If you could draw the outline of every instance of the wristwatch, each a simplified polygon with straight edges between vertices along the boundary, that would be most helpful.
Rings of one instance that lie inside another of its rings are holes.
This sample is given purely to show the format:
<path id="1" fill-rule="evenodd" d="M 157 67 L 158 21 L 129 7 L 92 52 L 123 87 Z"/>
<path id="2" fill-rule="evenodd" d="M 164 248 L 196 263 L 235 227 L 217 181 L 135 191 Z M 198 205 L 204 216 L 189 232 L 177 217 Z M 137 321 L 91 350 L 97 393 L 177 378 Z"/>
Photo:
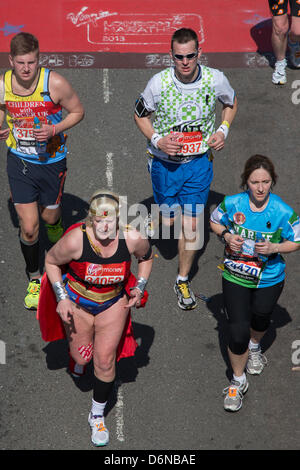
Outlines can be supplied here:
<path id="1" fill-rule="evenodd" d="M 225 229 L 224 229 L 220 236 L 221 240 L 225 245 L 226 243 L 226 241 L 224 237 L 226 233 L 230 233 L 230 232 L 227 228 Z"/>

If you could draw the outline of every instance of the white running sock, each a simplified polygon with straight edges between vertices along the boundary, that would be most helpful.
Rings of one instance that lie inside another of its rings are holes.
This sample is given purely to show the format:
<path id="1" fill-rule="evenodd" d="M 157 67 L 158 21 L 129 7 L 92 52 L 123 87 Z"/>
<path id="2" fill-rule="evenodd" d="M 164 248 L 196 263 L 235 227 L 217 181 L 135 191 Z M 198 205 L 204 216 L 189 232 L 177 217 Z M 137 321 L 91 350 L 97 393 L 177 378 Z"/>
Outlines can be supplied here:
<path id="1" fill-rule="evenodd" d="M 91 412 L 93 416 L 103 416 L 104 414 L 104 410 L 107 402 L 102 403 L 96 402 L 93 398 L 92 401 L 92 405 Z"/>
<path id="2" fill-rule="evenodd" d="M 178 281 L 188 281 L 188 276 L 182 276 L 178 275 L 176 281 L 178 284 Z"/>
<path id="3" fill-rule="evenodd" d="M 242 386 L 246 381 L 246 376 L 244 372 L 242 375 L 243 376 L 236 376 L 234 373 L 233 376 L 234 381 L 236 381 L 240 383 Z"/>
<path id="4" fill-rule="evenodd" d="M 256 343 L 252 342 L 252 341 L 250 338 L 249 344 L 248 346 L 250 350 L 255 350 L 260 349 L 260 343 Z"/>

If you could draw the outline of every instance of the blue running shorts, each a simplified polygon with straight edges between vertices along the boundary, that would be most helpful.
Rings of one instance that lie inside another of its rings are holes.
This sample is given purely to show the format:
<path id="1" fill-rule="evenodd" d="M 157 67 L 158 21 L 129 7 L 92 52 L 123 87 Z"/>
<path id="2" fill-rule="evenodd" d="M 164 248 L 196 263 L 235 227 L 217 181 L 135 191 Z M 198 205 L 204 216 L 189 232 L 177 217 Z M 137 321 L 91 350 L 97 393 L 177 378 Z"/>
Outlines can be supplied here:
<path id="1" fill-rule="evenodd" d="M 183 214 L 194 217 L 202 212 L 207 201 L 211 182 L 213 178 L 213 167 L 210 150 L 204 154 L 186 163 L 178 164 L 154 158 L 149 159 L 149 163 L 148 167 L 151 177 L 155 203 L 159 205 L 162 216 L 169 217 L 176 216 L 181 209 Z"/>
<path id="2" fill-rule="evenodd" d="M 44 165 L 37 164 L 26 161 L 17 156 L 11 152 L 7 153 L 7 171 L 10 189 L 13 203 L 17 203 L 24 204 L 38 201 L 40 205 L 45 207 L 60 204 L 61 198 L 63 193 L 67 170 L 66 163 L 66 159 Z"/>

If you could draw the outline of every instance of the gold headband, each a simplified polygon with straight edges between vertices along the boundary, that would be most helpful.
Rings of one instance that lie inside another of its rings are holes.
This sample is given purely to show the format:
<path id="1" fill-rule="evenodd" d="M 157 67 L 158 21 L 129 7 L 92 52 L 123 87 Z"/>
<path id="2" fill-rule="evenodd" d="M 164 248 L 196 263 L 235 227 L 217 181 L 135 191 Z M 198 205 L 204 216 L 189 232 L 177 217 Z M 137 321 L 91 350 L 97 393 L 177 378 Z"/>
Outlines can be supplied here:
<path id="1" fill-rule="evenodd" d="M 93 209 L 89 209 L 91 210 L 89 211 L 92 215 L 100 217 L 107 217 L 109 215 L 109 211 L 105 210 L 101 216 L 101 214 L 97 214 L 97 211 Z"/>

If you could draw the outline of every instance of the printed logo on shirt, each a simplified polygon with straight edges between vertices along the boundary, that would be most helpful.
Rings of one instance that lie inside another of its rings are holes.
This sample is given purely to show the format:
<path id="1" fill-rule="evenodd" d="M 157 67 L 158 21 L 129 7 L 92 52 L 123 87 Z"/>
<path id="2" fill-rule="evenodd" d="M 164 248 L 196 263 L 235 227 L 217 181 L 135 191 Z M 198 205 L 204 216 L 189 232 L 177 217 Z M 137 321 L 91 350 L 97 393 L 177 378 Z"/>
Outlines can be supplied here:
<path id="1" fill-rule="evenodd" d="M 200 118 L 201 116 L 201 109 L 197 102 L 192 101 L 185 102 L 178 106 L 177 113 L 177 120 L 180 121 L 189 122 L 194 121 Z"/>
<path id="2" fill-rule="evenodd" d="M 243 215 L 245 214 L 241 212 L 237 212 L 233 215 L 233 219 L 234 221 L 237 225 L 241 225 L 245 223 L 246 219 L 245 215 Z"/>
<path id="3" fill-rule="evenodd" d="M 93 284 L 100 285 L 104 285 L 115 284 L 123 281 L 125 277 L 126 267 L 126 263 L 121 263 L 107 264 L 103 265 L 90 263 L 87 266 L 84 280 Z"/>

